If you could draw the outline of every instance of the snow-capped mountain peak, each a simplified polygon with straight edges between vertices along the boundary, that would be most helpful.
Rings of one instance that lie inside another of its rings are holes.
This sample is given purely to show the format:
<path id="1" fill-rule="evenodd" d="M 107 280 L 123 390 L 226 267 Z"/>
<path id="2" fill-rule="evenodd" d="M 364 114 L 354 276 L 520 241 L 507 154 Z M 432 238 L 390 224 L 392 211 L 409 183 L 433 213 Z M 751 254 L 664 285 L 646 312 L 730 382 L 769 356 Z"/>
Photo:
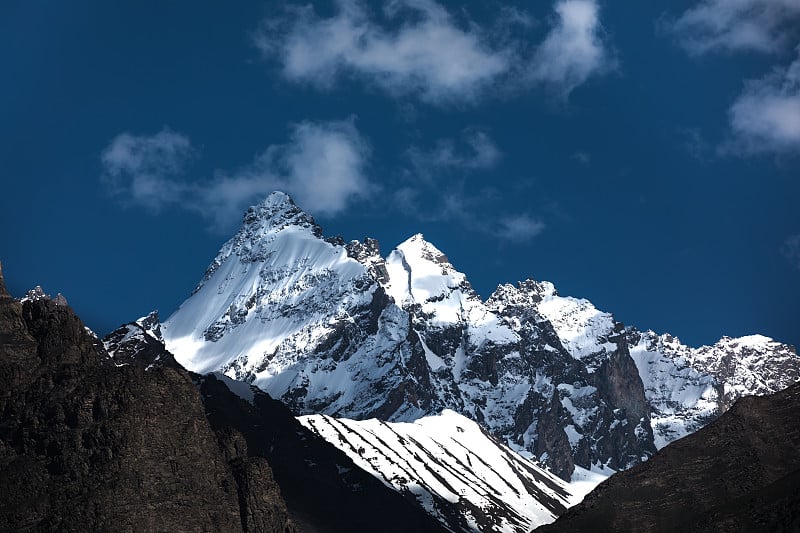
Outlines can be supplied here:
<path id="1" fill-rule="evenodd" d="M 724 337 L 713 345 L 694 348 L 682 344 L 679 339 L 669 334 L 659 335 L 651 331 L 640 332 L 630 327 L 626 333 L 631 355 L 636 363 L 645 388 L 645 394 L 651 406 L 655 443 L 658 448 L 699 429 L 724 412 L 739 398 L 746 395 L 762 395 L 774 393 L 800 380 L 800 363 L 795 348 L 761 335 L 752 335 L 738 338 Z"/>
<path id="2" fill-rule="evenodd" d="M 528 280 L 515 286 L 509 284 L 501 285 L 488 301 L 490 307 L 501 312 L 507 308 L 515 314 L 521 309 L 534 309 L 539 317 L 550 322 L 557 333 L 563 347 L 575 358 L 583 361 L 591 373 L 607 358 L 606 356 L 617 349 L 616 343 L 610 340 L 618 331 L 617 324 L 611 314 L 600 311 L 589 300 L 560 296 L 552 283 Z"/>
<path id="3" fill-rule="evenodd" d="M 163 334 L 167 347 L 177 355 L 180 362 L 191 369 L 202 372 L 230 369 L 234 377 L 251 380 L 273 375 L 285 367 L 282 363 L 274 366 L 283 341 L 296 334 L 304 335 L 306 345 L 314 327 L 321 336 L 331 329 L 330 320 L 345 316 L 349 304 L 370 299 L 372 282 L 365 266 L 349 256 L 344 246 L 323 240 L 320 227 L 284 193 L 274 192 L 261 203 L 247 210 L 241 228 L 234 237 L 224 244 L 191 297 L 164 323 Z"/>

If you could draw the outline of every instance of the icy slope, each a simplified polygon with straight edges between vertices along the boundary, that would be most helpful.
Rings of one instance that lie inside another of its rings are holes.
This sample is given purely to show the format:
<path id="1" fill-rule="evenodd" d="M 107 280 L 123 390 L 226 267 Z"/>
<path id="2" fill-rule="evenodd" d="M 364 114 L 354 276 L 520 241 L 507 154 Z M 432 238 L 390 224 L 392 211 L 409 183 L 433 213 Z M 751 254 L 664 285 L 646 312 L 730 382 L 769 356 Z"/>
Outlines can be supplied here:
<path id="1" fill-rule="evenodd" d="M 344 451 L 355 463 L 395 490 L 412 494 L 424 508 L 455 531 L 526 532 L 542 524 L 551 522 L 569 506 L 575 503 L 565 482 L 514 453 L 489 435 L 474 422 L 448 409 L 438 416 L 425 417 L 413 423 L 387 423 L 377 420 L 356 421 L 317 415 L 299 417 L 301 423 Z"/>

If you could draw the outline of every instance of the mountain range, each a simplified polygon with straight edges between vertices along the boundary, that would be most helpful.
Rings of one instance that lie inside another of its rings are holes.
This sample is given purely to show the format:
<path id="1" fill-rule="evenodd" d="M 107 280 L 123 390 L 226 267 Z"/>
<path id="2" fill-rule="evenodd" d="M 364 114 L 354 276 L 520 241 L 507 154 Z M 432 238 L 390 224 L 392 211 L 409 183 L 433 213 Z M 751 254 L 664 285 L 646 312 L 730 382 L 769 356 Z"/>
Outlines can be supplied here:
<path id="1" fill-rule="evenodd" d="M 515 451 L 536 460 L 567 481 L 578 466 L 584 469 L 625 469 L 651 456 L 657 449 L 705 425 L 727 409 L 739 396 L 779 391 L 800 378 L 796 349 L 764 337 L 724 338 L 714 345 L 695 349 L 683 345 L 676 337 L 628 328 L 584 299 L 561 296 L 551 283 L 529 280 L 500 286 L 484 301 L 444 254 L 418 233 L 399 245 L 384 258 L 375 239 L 345 242 L 341 237 L 324 238 L 322 229 L 284 193 L 275 192 L 246 212 L 241 230 L 221 248 L 192 295 L 162 325 L 164 344 L 186 368 L 200 373 L 219 371 L 232 378 L 254 384 L 299 414 L 319 414 L 357 420 L 376 418 L 391 422 L 409 422 L 450 409 L 474 420 Z"/>
<path id="2" fill-rule="evenodd" d="M 347 242 L 340 237 L 325 237 L 319 225 L 284 193 L 276 192 L 246 211 L 240 230 L 224 244 L 187 300 L 162 324 L 156 311 L 99 339 L 73 315 L 61 294 L 51 300 L 39 287 L 18 301 L 1 295 L 0 345 L 3 355 L 2 493 L 14 494 L 3 512 L 6 527 L 41 530 L 67 529 L 83 522 L 101 528 L 139 502 L 154 520 L 163 512 L 196 530 L 309 531 L 395 530 L 528 531 L 567 513 L 591 489 L 614 472 L 644 470 L 682 441 L 721 417 L 744 396 L 775 394 L 800 380 L 800 363 L 795 348 L 758 335 L 722 339 L 712 346 L 690 348 L 671 335 L 625 326 L 587 300 L 560 295 L 551 282 L 528 280 L 502 285 L 484 301 L 438 248 L 417 233 L 383 257 L 374 238 Z M 186 503 L 203 484 L 214 485 L 196 502 Z M 29 468 L 40 473 L 27 488 L 22 481 Z M 139 486 L 137 495 L 118 499 L 105 494 L 128 494 Z M 143 479 L 136 468 L 157 474 Z M 371 509 L 351 517 L 363 505 Z"/>

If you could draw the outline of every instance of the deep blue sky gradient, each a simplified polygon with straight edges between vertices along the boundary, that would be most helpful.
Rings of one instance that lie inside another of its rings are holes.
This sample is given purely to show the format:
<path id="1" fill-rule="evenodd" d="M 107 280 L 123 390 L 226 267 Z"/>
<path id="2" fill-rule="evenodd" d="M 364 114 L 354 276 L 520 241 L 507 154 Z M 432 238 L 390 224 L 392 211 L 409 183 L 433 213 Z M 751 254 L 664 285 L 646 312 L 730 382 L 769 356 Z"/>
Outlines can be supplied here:
<path id="1" fill-rule="evenodd" d="M 690 57 L 657 28 L 660 17 L 681 12 L 690 2 L 602 3 L 600 16 L 619 65 L 615 71 L 586 81 L 564 101 L 537 87 L 468 104 L 434 106 L 408 96 L 396 97 L 350 79 L 327 91 L 288 82 L 252 47 L 250 35 L 261 19 L 279 8 L 276 3 L 132 2 L 9 2 L 0 6 L 0 166 L 0 254 L 9 290 L 17 296 L 39 283 L 50 293 L 62 292 L 91 328 L 102 334 L 157 307 L 165 318 L 186 298 L 221 245 L 236 229 L 216 233 L 202 217 L 179 208 L 156 212 L 114 200 L 102 182 L 101 152 L 117 134 L 153 135 L 165 126 L 189 136 L 199 152 L 186 171 L 190 179 L 209 179 L 217 169 L 239 169 L 270 145 L 285 143 L 291 124 L 306 120 L 342 120 L 350 117 L 372 148 L 367 176 L 386 192 L 410 182 L 409 147 L 433 148 L 440 138 L 459 139 L 465 129 L 477 128 L 489 135 L 503 155 L 496 167 L 468 172 L 443 172 L 421 189 L 427 196 L 424 205 L 433 212 L 453 190 L 472 201 L 464 219 L 431 220 L 396 208 L 379 192 L 335 216 L 317 217 L 327 235 L 341 234 L 346 239 L 376 237 L 385 253 L 417 231 L 444 251 L 484 298 L 499 284 L 530 278 L 552 280 L 562 294 L 588 298 L 626 324 L 672 333 L 691 345 L 714 343 L 719 337 L 760 333 L 794 344 L 800 343 L 800 267 L 780 253 L 785 240 L 800 232 L 800 158 L 795 154 L 719 155 L 717 149 L 729 135 L 726 113 L 748 79 L 757 78 L 793 57 L 745 53 Z M 507 213 L 527 212 L 547 225 L 542 233 L 526 241 L 503 241 L 479 229 Z M 551 4 L 528 8 L 536 20 L 548 20 Z M 470 13 L 476 20 L 495 6 L 484 2 Z"/>

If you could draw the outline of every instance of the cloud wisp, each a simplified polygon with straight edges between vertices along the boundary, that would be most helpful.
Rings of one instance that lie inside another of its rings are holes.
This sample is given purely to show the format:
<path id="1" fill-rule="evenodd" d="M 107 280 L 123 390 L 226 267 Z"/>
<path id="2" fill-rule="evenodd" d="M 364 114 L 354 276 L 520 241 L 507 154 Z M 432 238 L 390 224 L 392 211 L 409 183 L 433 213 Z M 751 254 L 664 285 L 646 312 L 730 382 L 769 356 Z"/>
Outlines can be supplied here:
<path id="1" fill-rule="evenodd" d="M 129 133 L 123 133 L 114 138 L 102 154 L 103 178 L 111 193 L 125 204 L 141 206 L 156 210 L 169 206 L 196 212 L 210 221 L 214 230 L 226 232 L 239 219 L 244 208 L 274 190 L 284 190 L 293 196 L 302 207 L 318 215 L 333 215 L 345 210 L 353 200 L 369 196 L 372 186 L 366 176 L 365 169 L 370 153 L 369 145 L 357 130 L 352 120 L 324 122 L 303 122 L 292 125 L 289 143 L 270 146 L 249 165 L 232 172 L 218 171 L 211 179 L 190 181 L 181 172 L 195 152 L 188 138 L 166 128 L 152 136 L 135 136 Z"/>
<path id="2" fill-rule="evenodd" d="M 800 271 L 800 233 L 789 237 L 785 240 L 780 250 L 781 254 L 795 267 Z"/>
<path id="3" fill-rule="evenodd" d="M 438 139 L 432 148 L 427 149 L 416 146 L 409 149 L 406 154 L 410 167 L 403 172 L 404 183 L 393 190 L 386 191 L 392 207 L 405 215 L 424 222 L 455 223 L 463 229 L 501 240 L 518 243 L 529 241 L 544 230 L 545 224 L 527 213 L 510 213 L 505 209 L 498 210 L 491 207 L 499 198 L 497 189 L 480 179 L 472 180 L 467 176 L 496 169 L 503 155 L 489 134 L 477 128 L 471 127 L 462 131 L 457 139 L 452 138 Z"/>
<path id="4" fill-rule="evenodd" d="M 749 50 L 767 53 L 778 53 L 796 41 L 800 31 L 800 3 L 795 0 L 702 0 L 698 4 L 684 12 L 680 17 L 666 22 L 663 26 L 666 31 L 675 37 L 680 45 L 692 55 L 723 51 L 733 52 Z"/>
<path id="5" fill-rule="evenodd" d="M 800 153 L 800 48 L 798 48 L 798 57 L 786 68 L 777 68 L 771 73 L 760 79 L 747 81 L 743 91 L 729 109 L 729 121 L 734 140 L 722 147 L 724 151 L 747 153 L 772 152 L 777 153 Z"/>
<path id="6" fill-rule="evenodd" d="M 100 159 L 104 169 L 103 180 L 111 193 L 127 204 L 138 204 L 156 212 L 169 204 L 179 201 L 186 193 L 186 185 L 171 178 L 182 173 L 185 166 L 196 152 L 192 146 L 189 138 L 168 128 L 164 128 L 152 136 L 135 136 L 128 133 L 123 133 L 116 136 L 103 152 Z"/>
<path id="7" fill-rule="evenodd" d="M 310 6 L 290 8 L 283 15 L 264 20 L 253 36 L 253 42 L 265 59 L 277 62 L 286 80 L 328 89 L 345 77 L 361 80 L 394 96 L 413 96 L 432 104 L 474 102 L 501 87 L 523 89 L 545 85 L 565 97 L 576 87 L 592 76 L 605 73 L 614 62 L 602 39 L 596 0 L 559 0 L 555 5 L 557 20 L 539 45 L 529 42 L 530 18 L 517 10 L 500 10 L 496 24 L 484 27 L 472 20 L 460 21 L 434 0 L 399 0 L 391 3 L 379 13 L 370 12 L 365 5 L 355 0 L 338 0 L 334 16 L 322 18 Z M 522 28 L 521 38 L 509 38 L 510 27 Z"/>
<path id="8" fill-rule="evenodd" d="M 517 242 L 522 242 L 530 240 L 544 231 L 546 226 L 542 221 L 534 218 L 527 214 L 519 214 L 500 219 L 498 224 L 493 230 L 494 235 L 506 241 Z"/>
<path id="9" fill-rule="evenodd" d="M 460 139 L 439 139 L 433 149 L 428 150 L 418 147 L 412 147 L 407 151 L 407 155 L 417 175 L 424 178 L 429 178 L 438 172 L 468 172 L 492 169 L 502 157 L 501 152 L 494 141 L 486 132 L 473 128 L 468 128 L 462 132 Z"/>
<path id="10" fill-rule="evenodd" d="M 665 22 L 663 26 L 689 54 L 694 56 L 722 52 L 754 52 L 776 54 L 786 53 L 800 41 L 800 2 L 796 0 L 702 0 L 676 19 Z M 717 153 L 724 155 L 749 155 L 763 153 L 786 154 L 800 153 L 800 58 L 796 58 L 786 67 L 776 67 L 762 78 L 745 81 L 743 90 L 727 110 L 731 138 L 719 146 Z M 800 46 L 794 50 L 800 55 Z"/>

